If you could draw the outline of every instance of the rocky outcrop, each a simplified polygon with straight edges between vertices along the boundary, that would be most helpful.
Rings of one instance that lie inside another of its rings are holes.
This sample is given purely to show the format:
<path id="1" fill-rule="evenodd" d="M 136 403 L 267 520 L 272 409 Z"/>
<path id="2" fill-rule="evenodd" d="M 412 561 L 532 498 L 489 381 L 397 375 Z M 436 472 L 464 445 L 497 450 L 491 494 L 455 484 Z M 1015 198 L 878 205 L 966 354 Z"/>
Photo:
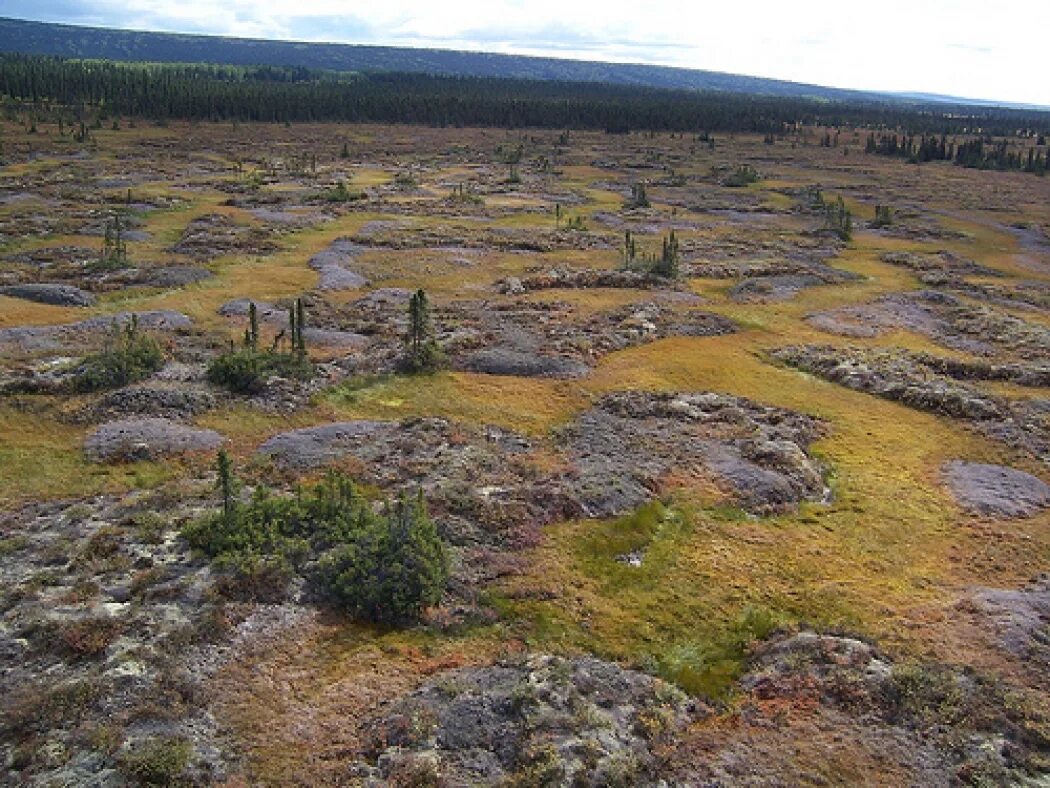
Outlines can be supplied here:
<path id="1" fill-rule="evenodd" d="M 1050 461 L 1050 431 L 1046 417 L 1050 404 L 1040 399 L 1012 400 L 983 391 L 971 383 L 961 381 L 942 373 L 952 373 L 964 378 L 1007 379 L 1017 382 L 1038 382 L 1046 375 L 1045 368 L 1026 365 L 988 365 L 960 362 L 896 350 L 827 346 L 791 346 L 772 351 L 770 355 L 777 360 L 855 390 L 877 395 L 918 409 L 967 421 L 984 434 L 1025 450 L 1043 461 Z"/>
<path id="2" fill-rule="evenodd" d="M 1045 360 L 1050 341 L 1050 329 L 987 306 L 966 303 L 953 295 L 935 290 L 922 290 L 917 292 L 888 295 L 866 304 L 842 307 L 808 315 L 806 320 L 815 327 L 833 334 L 855 337 L 876 337 L 893 330 L 907 330 L 922 334 L 949 348 L 982 355 L 1012 355 L 1019 358 Z"/>
<path id="3" fill-rule="evenodd" d="M 50 305 L 84 307 L 94 305 L 97 300 L 96 296 L 73 285 L 42 283 L 25 284 L 0 287 L 0 295 L 27 300 Z"/>
<path id="4" fill-rule="evenodd" d="M 953 496 L 962 507 L 976 514 L 1007 518 L 1031 516 L 1050 505 L 1050 486 L 1035 476 L 1022 471 L 997 465 L 959 461 L 951 461 L 942 468 L 942 475 Z"/>
<path id="5" fill-rule="evenodd" d="M 656 754 L 659 747 L 704 711 L 679 690 L 656 678 L 596 659 L 534 655 L 488 667 L 466 668 L 438 674 L 371 723 L 372 757 L 353 771 L 367 785 L 386 785 L 414 777 L 418 782 L 431 775 L 453 785 L 495 784 L 518 779 L 523 784 L 598 786 L 660 784 L 661 764 Z"/>
<path id="6" fill-rule="evenodd" d="M 95 317 L 74 323 L 48 326 L 15 327 L 0 329 L 0 350 L 18 353 L 30 353 L 47 351 L 80 350 L 85 341 L 97 342 L 116 326 L 123 326 L 132 320 L 132 312 L 121 312 L 115 314 Z M 168 331 L 187 328 L 191 325 L 190 319 L 182 313 L 169 310 L 134 312 L 139 328 L 147 330 Z"/>
<path id="7" fill-rule="evenodd" d="M 84 448 L 88 458 L 98 461 L 129 461 L 152 460 L 195 451 L 213 451 L 223 443 L 223 437 L 213 430 L 193 428 L 164 418 L 141 418 L 116 421 L 104 424 L 86 438 Z"/>
<path id="8" fill-rule="evenodd" d="M 765 513 L 789 510 L 805 500 L 821 500 L 826 494 L 820 466 L 805 452 L 810 443 L 823 433 L 823 426 L 814 418 L 782 409 L 759 405 L 746 399 L 712 393 L 653 394 L 641 392 L 609 394 L 561 433 L 576 473 L 565 481 L 588 516 L 605 517 L 627 512 L 655 497 L 670 476 L 703 476 L 726 489 L 732 500 L 751 512 Z"/>
<path id="9" fill-rule="evenodd" d="M 319 273 L 318 290 L 356 290 L 368 286 L 368 279 L 351 270 L 347 266 L 361 250 L 360 246 L 346 239 L 337 239 L 326 249 L 314 255 L 309 262 L 310 267 Z"/>

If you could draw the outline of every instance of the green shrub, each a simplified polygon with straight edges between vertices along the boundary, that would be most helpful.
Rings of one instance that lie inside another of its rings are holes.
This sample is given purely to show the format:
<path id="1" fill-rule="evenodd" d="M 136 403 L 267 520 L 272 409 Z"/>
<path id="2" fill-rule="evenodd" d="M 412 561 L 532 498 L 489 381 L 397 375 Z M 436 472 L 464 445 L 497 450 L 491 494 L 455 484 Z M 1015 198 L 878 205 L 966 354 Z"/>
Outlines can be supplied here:
<path id="1" fill-rule="evenodd" d="M 123 329 L 115 323 L 104 348 L 101 352 L 87 356 L 77 369 L 73 382 L 73 388 L 79 392 L 87 392 L 110 388 L 118 388 L 143 379 L 160 369 L 163 364 L 163 354 L 157 341 L 151 336 L 139 331 L 137 319 L 135 315 Z"/>
<path id="2" fill-rule="evenodd" d="M 426 607 L 439 602 L 448 578 L 448 562 L 443 543 L 420 498 L 411 502 L 401 499 L 378 515 L 349 479 L 332 471 L 310 489 L 299 489 L 295 496 L 279 497 L 260 487 L 248 503 L 236 503 L 184 527 L 182 533 L 191 546 L 213 557 L 220 574 L 219 591 L 228 597 L 264 600 L 280 598 L 296 571 L 304 575 L 352 615 L 373 622 L 404 623 L 417 618 Z"/>
<path id="3" fill-rule="evenodd" d="M 358 537 L 334 550 L 324 560 L 321 570 L 329 590 L 352 615 L 376 622 L 401 623 L 418 618 L 425 608 L 440 601 L 448 576 L 448 562 L 443 544 L 419 497 L 414 501 L 399 500 L 384 517 L 373 521 Z"/>
<path id="4" fill-rule="evenodd" d="M 308 358 L 303 330 L 305 323 L 305 308 L 301 299 L 297 299 L 289 310 L 289 349 L 287 353 L 278 351 L 278 345 L 283 338 L 284 332 L 278 335 L 272 348 L 268 350 L 259 350 L 259 329 L 257 309 L 254 302 L 249 303 L 249 324 L 245 331 L 243 347 L 237 349 L 231 344 L 230 350 L 212 361 L 207 372 L 208 380 L 214 384 L 223 386 L 237 393 L 258 393 L 267 377 L 274 376 L 303 380 L 312 379 L 314 369 Z"/>
<path id="5" fill-rule="evenodd" d="M 340 181 L 333 187 L 323 192 L 319 195 L 322 200 L 335 203 L 343 203 L 362 200 L 367 198 L 367 194 L 362 191 L 351 191 L 347 186 L 346 181 Z"/>
<path id="6" fill-rule="evenodd" d="M 755 183 L 759 180 L 759 176 L 756 170 L 750 165 L 742 165 L 732 174 L 723 181 L 724 185 L 728 187 L 743 187 Z"/>
<path id="7" fill-rule="evenodd" d="M 133 783 L 143 786 L 170 786 L 179 784 L 189 762 L 191 751 L 190 743 L 184 739 L 172 737 L 153 739 L 141 744 L 120 759 L 121 770 Z"/>
<path id="8" fill-rule="evenodd" d="M 831 232 L 844 241 L 849 241 L 852 236 L 852 217 L 842 198 L 838 197 L 834 203 L 825 203 L 825 230 Z"/>
<path id="9" fill-rule="evenodd" d="M 313 367 L 309 360 L 301 355 L 257 350 L 250 348 L 244 348 L 225 353 L 214 359 L 208 367 L 207 376 L 210 382 L 227 388 L 236 393 L 256 393 L 262 389 L 263 384 L 268 377 L 277 376 L 300 380 L 310 380 L 313 375 Z"/>

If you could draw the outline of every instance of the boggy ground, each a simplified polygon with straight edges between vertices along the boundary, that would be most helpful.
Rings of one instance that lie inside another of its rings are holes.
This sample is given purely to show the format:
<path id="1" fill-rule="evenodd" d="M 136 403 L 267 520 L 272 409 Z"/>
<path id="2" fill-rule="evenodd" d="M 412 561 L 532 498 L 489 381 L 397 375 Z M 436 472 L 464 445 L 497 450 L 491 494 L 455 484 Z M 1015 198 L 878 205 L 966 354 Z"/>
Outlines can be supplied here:
<path id="1" fill-rule="evenodd" d="M 1048 761 L 1050 492 L 1047 486 L 1050 248 L 1050 180 L 864 156 L 862 132 L 842 131 L 837 148 L 821 148 L 816 128 L 769 146 L 747 135 L 708 143 L 684 136 L 325 126 L 119 124 L 80 144 L 41 123 L 36 134 L 7 119 L 0 176 L 0 611 L 1 768 L 8 783 L 113 785 L 171 781 L 237 784 L 524 784 L 951 784 L 1046 779 Z M 300 580 L 285 587 L 235 588 L 179 539 L 178 526 L 214 506 L 212 450 L 226 445 L 247 484 L 286 489 L 335 465 L 378 494 L 421 488 L 454 558 L 446 600 L 416 628 L 382 631 L 349 622 L 319 604 Z M 244 332 L 249 299 L 257 303 L 265 343 L 287 328 L 288 307 L 300 296 L 307 307 L 307 346 L 319 374 L 308 384 L 274 378 L 252 395 L 233 395 L 206 382 L 207 362 Z M 162 342 L 166 364 L 148 379 L 111 392 L 70 394 L 75 365 L 132 315 Z M 425 287 L 449 369 L 428 377 L 397 375 L 409 296 Z M 621 270 L 624 231 L 632 231 L 641 255 L 657 253 L 671 228 L 680 241 L 682 277 L 674 281 Z M 852 209 L 856 231 L 848 242 L 826 232 L 814 189 Z M 127 261 L 100 260 L 107 219 L 124 216 Z M 892 226 L 869 228 L 876 203 L 894 207 Z M 757 169 L 756 184 L 726 185 L 742 163 Z M 625 205 L 641 181 L 651 205 Z"/>

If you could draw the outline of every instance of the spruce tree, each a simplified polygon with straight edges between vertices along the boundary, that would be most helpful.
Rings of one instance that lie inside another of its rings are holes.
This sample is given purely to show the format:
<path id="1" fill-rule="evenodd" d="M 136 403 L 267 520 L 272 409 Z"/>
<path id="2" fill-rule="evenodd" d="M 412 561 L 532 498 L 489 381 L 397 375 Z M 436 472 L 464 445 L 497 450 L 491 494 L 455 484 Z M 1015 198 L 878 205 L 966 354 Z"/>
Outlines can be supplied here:
<path id="1" fill-rule="evenodd" d="M 254 302 L 249 302 L 249 322 L 247 346 L 254 351 L 258 349 L 259 330 L 257 308 Z"/>
<path id="2" fill-rule="evenodd" d="M 297 298 L 294 305 L 296 320 L 296 332 L 293 338 L 295 352 L 304 358 L 306 354 L 306 349 L 304 336 L 305 316 L 305 308 L 301 298 Z"/>
<path id="3" fill-rule="evenodd" d="M 431 322 L 429 301 L 424 290 L 419 289 L 412 296 L 409 303 L 408 330 L 406 337 L 406 356 L 401 365 L 410 373 L 435 371 L 441 365 L 441 353 L 433 337 L 433 330 Z"/>
<path id="4" fill-rule="evenodd" d="M 223 518 L 226 523 L 232 523 L 236 511 L 235 507 L 236 483 L 232 468 L 232 463 L 226 451 L 223 447 L 218 453 L 216 462 L 217 478 L 216 484 L 222 497 Z"/>

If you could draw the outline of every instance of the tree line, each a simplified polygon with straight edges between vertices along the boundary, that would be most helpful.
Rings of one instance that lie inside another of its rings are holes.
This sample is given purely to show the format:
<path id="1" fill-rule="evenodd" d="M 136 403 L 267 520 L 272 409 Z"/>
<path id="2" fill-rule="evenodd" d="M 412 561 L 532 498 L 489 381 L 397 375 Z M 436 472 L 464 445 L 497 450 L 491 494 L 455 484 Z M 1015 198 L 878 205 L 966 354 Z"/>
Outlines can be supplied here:
<path id="1" fill-rule="evenodd" d="M 958 165 L 970 168 L 1004 170 L 1017 170 L 1044 176 L 1050 164 L 1050 149 L 1046 149 L 1046 137 L 1040 134 L 1033 145 L 1018 147 L 1003 139 L 995 140 L 990 134 L 962 140 L 949 139 L 947 134 L 915 136 L 911 135 L 881 134 L 877 136 L 873 133 L 867 137 L 865 149 L 867 153 L 903 158 L 913 163 L 933 161 L 951 161 Z"/>
<path id="2" fill-rule="evenodd" d="M 401 73 L 357 73 L 279 66 L 229 66 L 72 60 L 46 56 L 7 54 L 0 56 L 0 93 L 9 106 L 40 113 L 73 111 L 75 116 L 117 116 L 218 121 L 309 122 L 330 121 L 422 124 L 426 125 L 597 129 L 612 132 L 643 130 L 702 133 L 707 131 L 781 133 L 805 125 L 912 129 L 914 133 L 970 133 L 975 129 L 998 136 L 1050 129 L 1050 113 L 982 107 L 919 108 L 894 102 L 842 102 L 711 91 L 674 90 L 609 84 Z"/>

